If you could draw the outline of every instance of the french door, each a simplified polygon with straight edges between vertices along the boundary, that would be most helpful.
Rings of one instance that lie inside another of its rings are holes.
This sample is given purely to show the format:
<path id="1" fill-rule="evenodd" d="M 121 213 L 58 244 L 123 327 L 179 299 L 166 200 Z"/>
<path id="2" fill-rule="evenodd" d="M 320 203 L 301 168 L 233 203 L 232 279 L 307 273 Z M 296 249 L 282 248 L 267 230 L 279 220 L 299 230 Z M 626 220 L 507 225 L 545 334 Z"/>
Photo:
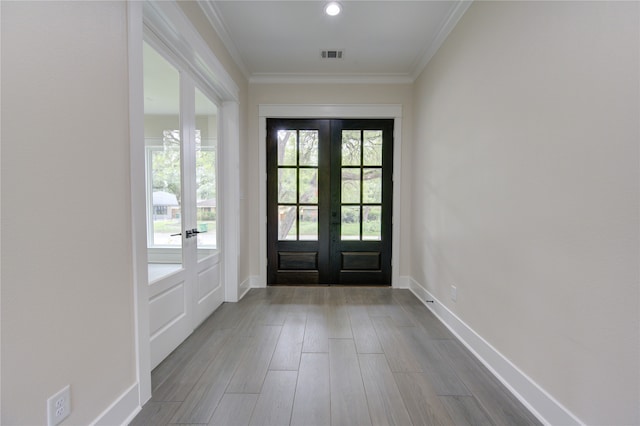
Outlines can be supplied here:
<path id="1" fill-rule="evenodd" d="M 393 120 L 389 119 L 267 119 L 267 274 L 268 284 L 340 284 L 391 285 Z"/>
<path id="2" fill-rule="evenodd" d="M 188 335 L 223 302 L 224 293 L 220 278 L 220 257 L 217 238 L 217 196 L 218 108 L 208 95 L 197 87 L 191 77 L 183 72 L 151 45 L 145 43 L 143 48 L 144 58 L 144 114 L 146 191 L 147 257 L 148 262 L 151 363 L 152 369 L 181 343 Z"/>

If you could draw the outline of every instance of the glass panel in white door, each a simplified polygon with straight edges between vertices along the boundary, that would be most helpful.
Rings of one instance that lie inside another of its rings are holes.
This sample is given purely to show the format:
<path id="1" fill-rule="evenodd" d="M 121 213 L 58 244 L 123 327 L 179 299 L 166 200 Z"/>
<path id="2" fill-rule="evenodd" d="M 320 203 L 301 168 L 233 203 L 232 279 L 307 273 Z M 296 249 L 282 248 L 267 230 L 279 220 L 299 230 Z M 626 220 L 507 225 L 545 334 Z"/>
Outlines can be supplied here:
<path id="1" fill-rule="evenodd" d="M 194 286 L 194 327 L 204 320 L 224 301 L 224 290 L 220 276 L 220 260 L 217 237 L 218 218 L 217 151 L 218 127 L 218 110 L 216 104 L 203 92 L 195 87 L 195 128 L 193 146 L 193 153 L 186 154 L 190 159 L 187 178 L 191 189 L 189 205 L 193 210 L 189 209 L 190 218 L 188 224 L 195 216 L 195 228 L 191 228 L 192 235 L 198 238 L 189 238 L 185 249 L 186 263 L 192 274 Z"/>
<path id="2" fill-rule="evenodd" d="M 174 67 L 155 50 L 145 43 L 144 48 L 144 122 L 146 165 L 147 213 L 147 230 L 149 273 L 149 281 L 153 282 L 181 269 L 183 265 L 182 246 L 182 198 L 180 110 L 180 75 L 178 70 Z"/>
<path id="3" fill-rule="evenodd" d="M 151 364 L 153 368 L 181 343 L 193 330 L 193 309 L 191 305 L 193 281 L 187 273 L 187 251 L 189 244 L 185 237 L 184 226 L 188 203 L 185 190 L 188 186 L 184 179 L 184 151 L 187 145 L 185 128 L 186 114 L 181 106 L 187 92 L 184 88 L 184 79 L 178 69 L 149 44 L 145 43 L 143 48 L 144 84 L 144 114 L 146 183 L 147 245 L 149 280 L 149 323 Z"/>
<path id="4" fill-rule="evenodd" d="M 197 246 L 198 261 L 215 253 L 217 246 L 217 145 L 218 117 L 216 105 L 197 88 L 195 92 L 196 144 L 195 170 L 196 174 L 196 196 Z"/>

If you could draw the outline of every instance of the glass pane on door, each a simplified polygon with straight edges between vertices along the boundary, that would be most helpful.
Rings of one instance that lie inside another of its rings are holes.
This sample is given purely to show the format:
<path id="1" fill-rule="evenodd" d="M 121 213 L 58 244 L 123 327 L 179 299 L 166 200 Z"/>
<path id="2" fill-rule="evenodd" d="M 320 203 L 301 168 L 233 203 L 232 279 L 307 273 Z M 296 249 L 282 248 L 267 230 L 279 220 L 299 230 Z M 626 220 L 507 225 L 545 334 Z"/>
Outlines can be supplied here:
<path id="1" fill-rule="evenodd" d="M 341 240 L 360 240 L 360 206 L 342 206 L 341 211 Z"/>
<path id="2" fill-rule="evenodd" d="M 363 209 L 363 240 L 381 240 L 381 231 L 382 223 L 381 206 L 364 206 Z"/>
<path id="3" fill-rule="evenodd" d="M 202 260 L 213 253 L 217 247 L 217 145 L 218 121 L 217 106 L 199 90 L 195 90 L 195 98 L 196 130 L 195 134 L 196 150 L 196 205 L 197 235 L 197 244 L 198 260 Z"/>
<path id="4" fill-rule="evenodd" d="M 180 121 L 180 76 L 178 71 L 154 49 L 145 43 L 143 51 L 144 79 L 144 130 L 146 159 L 147 219 L 147 232 L 149 271 L 149 280 L 153 281 L 182 268 L 182 237 L 181 146 Z"/>
<path id="5" fill-rule="evenodd" d="M 299 240 L 309 240 L 313 241 L 318 239 L 318 206 L 317 205 L 313 206 L 300 206 L 300 235 Z"/>
<path id="6" fill-rule="evenodd" d="M 278 130 L 277 135 L 277 200 L 279 204 L 278 211 L 278 241 L 303 240 L 318 241 L 318 219 L 319 171 L 318 163 L 319 159 L 319 138 L 317 130 L 292 130 Z"/>
<path id="7" fill-rule="evenodd" d="M 381 240 L 383 171 L 382 164 L 382 130 L 343 130 L 341 136 L 341 207 L 342 211 L 341 230 L 341 240 Z"/>
<path id="8" fill-rule="evenodd" d="M 382 130 L 376 130 L 374 131 L 363 131 L 363 164 L 367 166 L 382 166 Z"/>

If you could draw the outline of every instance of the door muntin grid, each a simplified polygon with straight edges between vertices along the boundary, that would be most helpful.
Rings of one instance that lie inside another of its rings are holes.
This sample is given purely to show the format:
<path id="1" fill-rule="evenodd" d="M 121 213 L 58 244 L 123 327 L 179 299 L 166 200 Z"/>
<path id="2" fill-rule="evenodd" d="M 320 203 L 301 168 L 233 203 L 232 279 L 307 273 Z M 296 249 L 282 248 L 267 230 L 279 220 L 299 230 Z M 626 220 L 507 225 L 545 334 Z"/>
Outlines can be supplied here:
<path id="1" fill-rule="evenodd" d="M 340 240 L 345 241 L 353 240 L 360 241 L 380 241 L 382 237 L 382 225 L 383 175 L 382 152 L 383 130 L 342 130 L 341 137 L 341 157 L 340 210 L 341 214 L 340 229 Z"/>
<path id="2" fill-rule="evenodd" d="M 286 129 L 277 131 L 278 155 L 277 161 L 278 179 L 277 183 L 278 205 L 278 241 L 318 241 L 318 184 L 319 172 L 318 168 L 319 146 L 319 130 Z"/>

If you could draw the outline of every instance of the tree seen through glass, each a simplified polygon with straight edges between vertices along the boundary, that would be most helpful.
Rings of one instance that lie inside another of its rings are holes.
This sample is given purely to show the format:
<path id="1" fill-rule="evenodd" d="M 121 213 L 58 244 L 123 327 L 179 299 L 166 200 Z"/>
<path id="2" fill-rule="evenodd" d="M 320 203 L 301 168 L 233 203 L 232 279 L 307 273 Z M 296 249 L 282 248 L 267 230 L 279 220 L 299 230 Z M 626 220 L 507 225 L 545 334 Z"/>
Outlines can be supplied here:
<path id="1" fill-rule="evenodd" d="M 374 130 L 343 130 L 342 134 L 341 161 L 342 166 L 341 180 L 341 240 L 381 240 L 382 171 L 382 131 Z"/>
<path id="2" fill-rule="evenodd" d="M 278 202 L 285 205 L 280 205 L 278 212 L 278 240 L 294 240 L 298 239 L 317 240 L 318 167 L 318 130 L 279 130 L 277 134 L 278 156 Z"/>
<path id="3" fill-rule="evenodd" d="M 341 159 L 342 168 L 341 177 L 341 198 L 342 206 L 341 234 L 343 239 L 364 239 L 373 240 L 381 238 L 382 168 L 382 131 L 374 130 L 344 130 L 342 134 Z M 279 130 L 277 134 L 278 148 L 278 197 L 279 209 L 278 240 L 317 239 L 317 209 L 305 209 L 300 205 L 318 205 L 318 132 L 314 130 Z"/>

